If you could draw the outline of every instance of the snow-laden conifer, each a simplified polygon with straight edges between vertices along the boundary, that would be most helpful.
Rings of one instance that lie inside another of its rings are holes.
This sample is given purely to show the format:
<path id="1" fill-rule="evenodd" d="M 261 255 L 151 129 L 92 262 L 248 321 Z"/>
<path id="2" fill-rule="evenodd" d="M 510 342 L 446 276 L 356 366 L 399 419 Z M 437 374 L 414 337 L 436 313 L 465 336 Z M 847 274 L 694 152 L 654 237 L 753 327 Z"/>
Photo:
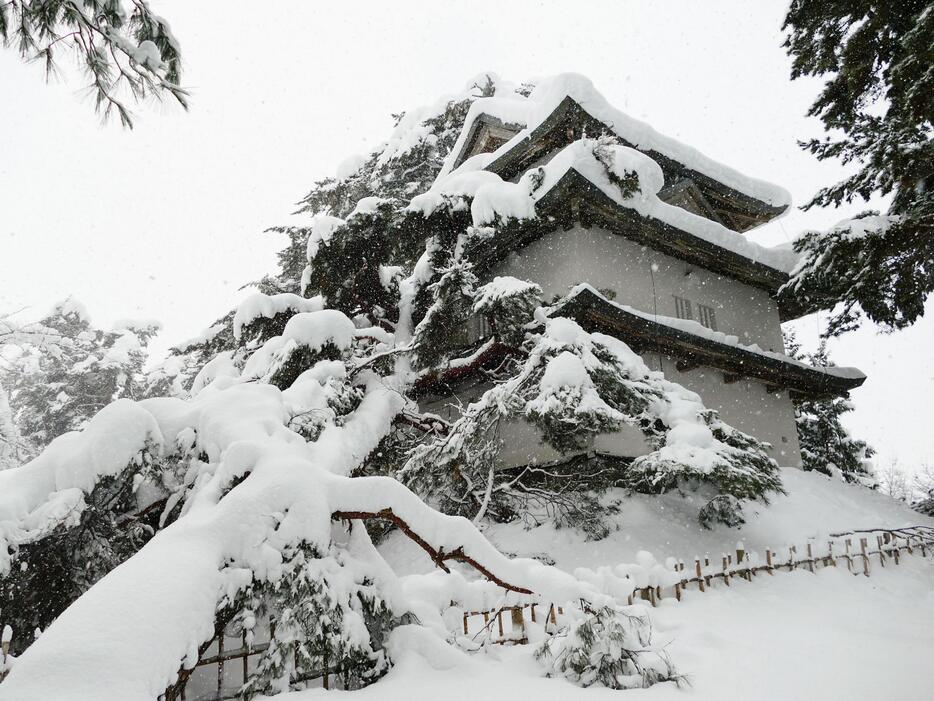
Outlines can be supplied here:
<path id="1" fill-rule="evenodd" d="M 43 447 L 56 437 L 68 431 L 80 428 L 98 411 L 120 397 L 138 398 L 144 395 L 143 365 L 147 357 L 147 344 L 160 327 L 156 321 L 120 321 L 112 331 L 94 328 L 83 305 L 72 299 L 57 304 L 39 323 L 0 340 L 6 348 L 15 347 L 13 358 L 3 366 L 2 376 L 8 392 L 13 418 L 21 435 L 38 447 Z"/>
<path id="2" fill-rule="evenodd" d="M 541 644 L 535 651 L 536 658 L 543 664 L 549 676 L 561 676 L 584 687 L 601 686 L 611 689 L 628 689 L 645 688 L 662 681 L 681 681 L 664 651 L 651 647 L 651 625 L 647 616 L 612 607 L 604 607 L 597 610 L 587 612 Z"/>
<path id="3" fill-rule="evenodd" d="M 785 19 L 786 47 L 793 60 L 791 77 L 816 76 L 826 79 L 808 114 L 820 118 L 829 136 L 804 142 L 803 147 L 820 159 L 836 159 L 856 166 L 842 181 L 821 189 L 807 206 L 835 206 L 878 195 L 891 197 L 886 213 L 873 213 L 842 222 L 826 232 L 810 232 L 794 242 L 803 259 L 781 294 L 807 310 L 833 309 L 826 332 L 832 336 L 856 328 L 864 316 L 886 328 L 904 328 L 923 316 L 925 302 L 934 287 L 934 188 L 932 184 L 934 96 L 934 7 L 928 2 L 889 3 L 883 0 L 854 3 L 828 3 L 817 0 L 793 0 Z"/>
<path id="4" fill-rule="evenodd" d="M 848 482 L 871 486 L 875 484 L 869 461 L 875 451 L 866 442 L 852 437 L 842 423 L 842 418 L 854 409 L 851 401 L 843 396 L 834 398 L 800 400 L 795 403 L 795 417 L 802 458 L 802 468 L 809 471 L 817 471 L 832 476 L 838 475 Z M 803 353 L 793 334 L 786 334 L 785 343 L 790 356 L 807 361 L 816 367 L 833 366 L 827 347 L 826 341 L 822 341 L 816 351 L 810 354 Z"/>

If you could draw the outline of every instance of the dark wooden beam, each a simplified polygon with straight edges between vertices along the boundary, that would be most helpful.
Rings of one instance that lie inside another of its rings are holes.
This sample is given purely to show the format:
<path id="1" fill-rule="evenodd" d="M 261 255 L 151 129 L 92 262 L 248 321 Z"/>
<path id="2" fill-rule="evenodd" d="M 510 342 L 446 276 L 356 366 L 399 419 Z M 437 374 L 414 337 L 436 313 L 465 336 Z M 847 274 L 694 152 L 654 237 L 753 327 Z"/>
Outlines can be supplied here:
<path id="1" fill-rule="evenodd" d="M 725 384 L 732 384 L 742 380 L 744 376 L 740 374 L 728 373 L 723 373 L 723 379 Z"/>
<path id="2" fill-rule="evenodd" d="M 783 391 L 783 387 L 776 385 L 772 385 L 766 384 L 766 393 L 771 394 Z"/>
<path id="3" fill-rule="evenodd" d="M 701 367 L 701 363 L 693 360 L 678 360 L 676 363 L 676 367 L 679 372 L 685 373 Z"/>

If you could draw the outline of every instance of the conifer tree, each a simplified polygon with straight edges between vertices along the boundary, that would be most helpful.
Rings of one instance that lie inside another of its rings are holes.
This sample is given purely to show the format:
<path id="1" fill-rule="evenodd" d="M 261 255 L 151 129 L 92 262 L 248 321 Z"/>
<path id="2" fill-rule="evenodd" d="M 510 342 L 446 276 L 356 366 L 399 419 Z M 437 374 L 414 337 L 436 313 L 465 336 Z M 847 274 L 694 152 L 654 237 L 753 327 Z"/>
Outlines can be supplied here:
<path id="1" fill-rule="evenodd" d="M 785 19 L 786 47 L 793 60 L 792 79 L 807 76 L 825 77 L 827 82 L 807 114 L 819 117 L 830 136 L 801 143 L 819 159 L 836 159 L 859 167 L 853 175 L 818 192 L 806 206 L 834 206 L 877 195 L 892 197 L 885 215 L 870 213 L 840 224 L 827 232 L 809 232 L 794 243 L 804 258 L 781 294 L 808 310 L 830 309 L 842 304 L 831 318 L 826 333 L 833 336 L 855 328 L 863 317 L 886 328 L 897 329 L 913 324 L 924 312 L 924 303 L 934 286 L 934 72 L 934 5 L 929 0 L 832 2 L 823 0 L 793 0 Z"/>
<path id="2" fill-rule="evenodd" d="M 0 381 L 0 470 L 23 464 L 32 455 L 33 449 L 22 436 L 14 420 L 7 392 Z"/>
<path id="3" fill-rule="evenodd" d="M 544 641 L 535 651 L 535 656 L 545 667 L 549 676 L 562 676 L 584 687 L 601 686 L 611 689 L 645 688 L 662 681 L 682 681 L 664 652 L 651 647 L 651 627 L 647 619 L 610 607 L 603 607 L 568 625 L 567 629 Z"/>
<path id="4" fill-rule="evenodd" d="M 863 441 L 852 438 L 842 424 L 841 418 L 854 409 L 849 399 L 844 396 L 821 400 L 812 399 L 795 402 L 795 417 L 802 458 L 802 468 L 807 471 L 817 471 L 832 476 L 838 471 L 846 481 L 870 485 L 874 484 L 872 473 L 867 466 L 875 451 Z M 793 334 L 786 334 L 785 347 L 790 356 L 804 361 L 816 367 L 833 367 L 827 348 L 826 340 L 822 340 L 816 352 L 809 354 L 803 354 Z"/>
<path id="5" fill-rule="evenodd" d="M 269 694 L 287 692 L 294 682 L 317 677 L 324 671 L 341 679 L 345 689 L 361 688 L 376 680 L 387 671 L 389 664 L 384 648 L 384 637 L 394 626 L 393 614 L 372 582 L 358 573 L 346 553 L 334 548 L 323 557 L 314 547 L 304 544 L 288 552 L 282 577 L 271 583 L 260 583 L 248 589 L 242 598 L 248 607 L 239 612 L 239 621 L 255 619 L 256 607 L 275 616 L 276 624 L 271 640 L 241 693 L 247 699 L 259 693 Z"/>
<path id="6" fill-rule="evenodd" d="M 90 78 L 97 111 L 105 118 L 116 112 L 123 125 L 132 129 L 133 121 L 126 95 L 138 102 L 153 97 L 160 99 L 170 96 L 187 109 L 187 92 L 180 87 L 181 67 L 180 47 L 166 20 L 153 13 L 147 2 L 116 0 L 85 0 L 81 2 L 62 0 L 12 0 L 0 4 L 0 38 L 4 46 L 12 46 L 24 59 L 42 61 L 48 78 L 56 71 L 58 58 L 63 51 L 72 50 L 79 65 Z"/>
<path id="7" fill-rule="evenodd" d="M 914 482 L 915 492 L 920 496 L 913 501 L 911 505 L 913 509 L 928 516 L 934 516 L 934 467 L 927 463 L 923 463 L 916 472 Z"/>
<path id="8" fill-rule="evenodd" d="M 648 370 L 640 358 L 617 338 L 586 332 L 572 320 L 559 317 L 545 319 L 538 309 L 539 330 L 527 333 L 522 356 L 503 367 L 503 379 L 467 408 L 446 434 L 416 448 L 398 478 L 445 511 L 475 518 L 513 519 L 535 507 L 554 514 L 558 524 L 574 524 L 597 538 L 607 534 L 603 517 L 608 513 L 597 497 L 610 486 L 629 486 L 640 491 L 659 493 L 683 485 L 709 483 L 720 493 L 733 496 L 731 513 L 718 520 L 742 523 L 737 500 L 763 498 L 771 491 L 781 491 L 777 468 L 760 442 L 724 424 L 683 388 Z M 497 457 L 504 443 L 500 433 L 509 424 L 525 420 L 537 428 L 543 440 L 561 455 L 572 455 L 585 450 L 596 434 L 617 432 L 627 426 L 641 430 L 655 450 L 624 467 L 608 465 L 598 460 L 563 468 L 531 465 L 515 471 L 497 469 Z M 502 305 L 528 309 L 528 292 L 535 287 L 514 279 L 499 278 L 481 290 L 478 306 L 485 309 L 491 297 L 523 299 Z M 524 325 L 521 316 L 500 327 L 502 333 L 513 334 Z M 491 292 L 490 288 L 516 291 L 511 295 Z"/>
<path id="9" fill-rule="evenodd" d="M 21 334 L 18 340 L 19 355 L 2 371 L 2 378 L 9 391 L 13 420 L 23 438 L 40 448 L 63 433 L 81 428 L 98 411 L 119 397 L 140 398 L 143 393 L 143 365 L 147 356 L 147 344 L 159 328 L 157 321 L 123 321 L 112 332 L 94 328 L 83 305 L 70 299 L 56 305 L 38 324 L 45 333 Z"/>

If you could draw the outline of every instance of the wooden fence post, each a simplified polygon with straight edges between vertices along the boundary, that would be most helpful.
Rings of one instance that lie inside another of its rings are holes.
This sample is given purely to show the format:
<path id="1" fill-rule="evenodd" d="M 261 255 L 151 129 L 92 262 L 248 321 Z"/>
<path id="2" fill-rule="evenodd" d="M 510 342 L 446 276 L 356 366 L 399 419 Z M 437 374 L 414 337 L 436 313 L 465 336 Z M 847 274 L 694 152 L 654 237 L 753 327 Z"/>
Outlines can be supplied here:
<path id="1" fill-rule="evenodd" d="M 773 562 L 772 553 L 770 549 L 766 549 L 766 569 L 767 573 L 771 576 L 773 575 Z"/>
<path id="2" fill-rule="evenodd" d="M 738 542 L 736 549 L 736 564 L 737 572 L 739 572 L 741 577 L 744 576 L 741 572 L 743 561 L 745 554 L 745 550 L 742 542 Z M 748 579 L 748 566 L 747 568 L 746 577 L 744 577 Z"/>
<path id="3" fill-rule="evenodd" d="M 703 593 L 706 590 L 705 583 L 699 558 L 695 558 L 695 570 L 698 581 L 699 591 Z"/>
<path id="4" fill-rule="evenodd" d="M 869 560 L 867 552 L 867 538 L 860 538 L 860 542 L 861 552 L 863 563 L 864 575 L 868 577 L 869 575 Z"/>
<path id="5" fill-rule="evenodd" d="M 833 542 L 828 540 L 828 556 L 825 560 L 825 566 L 829 566 L 828 565 L 836 567 L 837 566 L 835 557 L 833 553 Z"/>
<path id="6" fill-rule="evenodd" d="M 496 613 L 498 628 L 498 632 L 501 639 L 504 637 L 504 633 L 502 615 L 502 608 Z"/>
<path id="7" fill-rule="evenodd" d="M 466 612 L 463 615 L 463 627 L 464 635 L 468 635 L 469 631 L 468 626 L 468 616 Z"/>
<path id="8" fill-rule="evenodd" d="M 536 622 L 535 603 L 531 604 L 531 622 L 534 623 Z"/>
<path id="9" fill-rule="evenodd" d="M 223 628 L 222 628 L 218 637 L 218 648 L 217 652 L 219 660 L 217 666 L 217 690 L 219 696 L 223 687 L 224 671 L 224 652 L 225 632 Z"/>
<path id="10" fill-rule="evenodd" d="M 853 567 L 852 557 L 850 553 L 852 542 L 850 538 L 845 539 L 845 555 L 848 565 L 848 571 L 852 573 Z"/>
<path id="11" fill-rule="evenodd" d="M 723 574 L 723 580 L 728 587 L 730 584 L 730 580 L 728 560 L 728 556 L 723 556 L 722 560 Z"/>
<path id="12" fill-rule="evenodd" d="M 876 536 L 878 552 L 880 563 L 885 568 L 885 556 L 883 550 L 883 540 L 881 536 Z"/>
<path id="13" fill-rule="evenodd" d="M 809 541 L 806 546 L 807 558 L 807 565 L 810 572 L 814 573 L 814 563 L 812 549 L 812 545 Z"/>
<path id="14" fill-rule="evenodd" d="M 528 642 L 524 622 L 523 609 L 517 606 L 511 609 L 512 634 L 514 639 L 520 644 L 524 644 Z"/>

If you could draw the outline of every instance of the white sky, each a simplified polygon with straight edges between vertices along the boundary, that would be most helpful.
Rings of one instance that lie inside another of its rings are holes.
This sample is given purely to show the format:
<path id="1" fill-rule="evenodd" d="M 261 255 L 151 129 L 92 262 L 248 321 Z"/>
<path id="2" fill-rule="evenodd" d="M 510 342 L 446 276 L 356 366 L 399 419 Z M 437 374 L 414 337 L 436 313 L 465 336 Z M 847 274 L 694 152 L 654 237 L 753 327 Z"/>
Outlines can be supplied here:
<path id="1" fill-rule="evenodd" d="M 0 53 L 0 296 L 0 312 L 21 309 L 35 317 L 69 293 L 84 302 L 101 326 L 127 316 L 156 317 L 165 324 L 158 350 L 197 333 L 237 303 L 240 286 L 273 270 L 280 240 L 262 230 L 283 221 L 316 179 L 330 175 L 347 155 L 374 147 L 392 128 L 391 114 L 432 101 L 487 69 L 514 81 L 565 71 L 584 73 L 615 106 L 739 170 L 786 186 L 799 204 L 843 173 L 836 164 L 819 163 L 796 146 L 796 140 L 821 133 L 818 121 L 803 117 L 820 84 L 813 81 L 789 81 L 789 62 L 780 45 L 785 2 L 490 2 L 271 2 L 258 12 L 256 2 L 153 0 L 154 10 L 168 19 L 183 48 L 192 106 L 189 114 L 172 105 L 141 105 L 135 131 L 98 123 L 81 78 L 67 71 L 62 81 L 46 86 L 41 65 L 24 65 L 10 49 Z M 853 396 L 857 409 L 848 425 L 880 450 L 883 464 L 897 457 L 906 467 L 934 457 L 930 428 L 934 417 L 934 320 L 930 315 L 911 329 L 889 336 L 866 328 L 831 345 L 837 364 L 859 366 L 870 378 Z M 865 207 L 843 210 L 794 212 L 753 235 L 767 245 L 787 241 L 804 227 L 825 227 Z M 818 324 L 813 316 L 795 324 L 804 343 L 816 344 Z"/>

